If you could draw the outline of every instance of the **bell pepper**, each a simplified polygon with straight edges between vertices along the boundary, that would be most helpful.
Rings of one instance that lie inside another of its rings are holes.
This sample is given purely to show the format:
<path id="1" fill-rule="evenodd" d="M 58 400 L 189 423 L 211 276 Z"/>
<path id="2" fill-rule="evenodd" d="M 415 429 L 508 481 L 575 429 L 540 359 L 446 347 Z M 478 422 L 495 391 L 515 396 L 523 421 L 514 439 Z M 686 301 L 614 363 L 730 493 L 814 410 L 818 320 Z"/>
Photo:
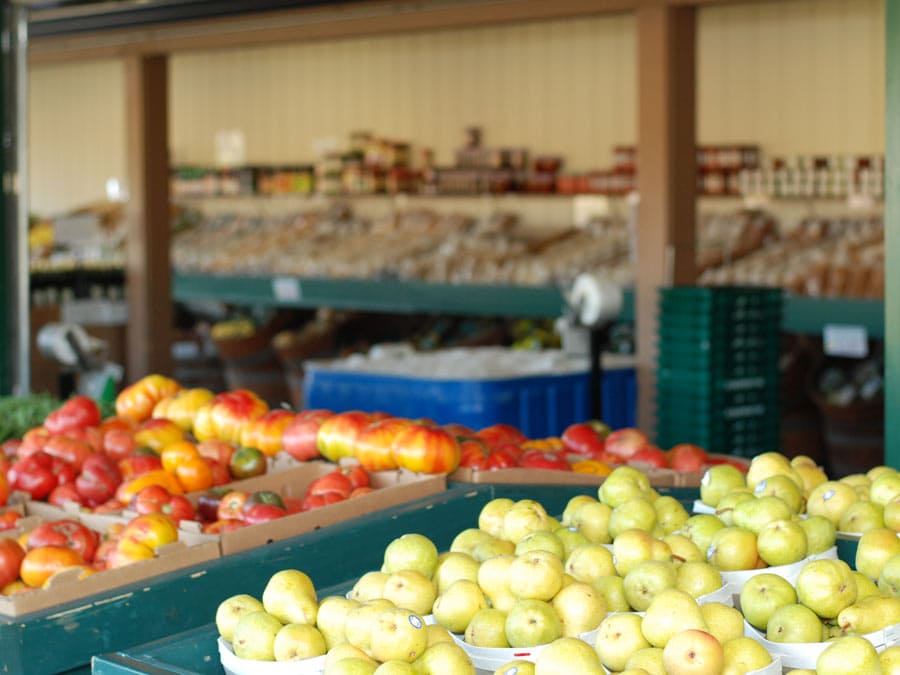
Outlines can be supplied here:
<path id="1" fill-rule="evenodd" d="M 152 374 L 145 377 L 124 389 L 118 396 L 115 403 L 117 415 L 130 419 L 136 422 L 142 422 L 150 418 L 154 408 L 159 401 L 178 392 L 182 388 L 176 381 L 158 374 Z"/>
<path id="2" fill-rule="evenodd" d="M 152 417 L 157 418 L 164 418 L 172 421 L 180 427 L 183 431 L 188 432 L 192 431 L 195 416 L 198 410 L 214 398 L 214 394 L 207 389 L 195 388 L 196 389 L 183 390 L 158 402 L 153 410 Z"/>
<path id="3" fill-rule="evenodd" d="M 246 503 L 249 496 L 247 493 L 239 491 L 230 491 L 221 498 L 216 513 L 218 520 L 241 520 L 243 517 L 243 508 Z"/>
<path id="4" fill-rule="evenodd" d="M 86 396 L 74 396 L 57 409 L 49 414 L 44 421 L 44 425 L 51 434 L 60 435 L 72 430 L 98 426 L 101 421 L 100 411 L 96 403 Z"/>
<path id="5" fill-rule="evenodd" d="M 244 522 L 251 525 L 266 522 L 283 517 L 287 515 L 286 510 L 273 504 L 258 503 L 245 508 L 243 515 Z"/>
<path id="6" fill-rule="evenodd" d="M 92 506 L 105 502 L 114 497 L 117 489 L 122 481 L 121 473 L 113 460 L 105 455 L 98 453 L 87 458 L 84 462 L 81 472 L 75 481 L 75 486 L 79 494 Z"/>
<path id="7" fill-rule="evenodd" d="M 135 454 L 124 459 L 119 462 L 118 466 L 123 478 L 127 479 L 135 477 L 153 470 L 163 470 L 161 459 L 156 454 Z"/>
<path id="8" fill-rule="evenodd" d="M 169 490 L 172 494 L 184 494 L 180 484 L 174 475 L 161 469 L 146 472 L 122 483 L 116 491 L 116 498 L 121 504 L 126 505 L 130 503 L 135 494 L 148 485 L 160 485 Z"/>
<path id="9" fill-rule="evenodd" d="M 78 521 L 73 519 L 62 519 L 40 524 L 28 534 L 26 546 L 27 550 L 48 546 L 56 546 L 71 549 L 79 553 L 83 560 L 90 562 L 93 558 L 99 543 L 99 534 Z"/>
<path id="10" fill-rule="evenodd" d="M 280 409 L 270 411 L 247 424 L 243 429 L 240 442 L 242 446 L 254 447 L 260 450 L 268 457 L 277 455 L 282 449 L 282 437 L 286 429 L 294 420 L 295 414 L 287 410 Z"/>

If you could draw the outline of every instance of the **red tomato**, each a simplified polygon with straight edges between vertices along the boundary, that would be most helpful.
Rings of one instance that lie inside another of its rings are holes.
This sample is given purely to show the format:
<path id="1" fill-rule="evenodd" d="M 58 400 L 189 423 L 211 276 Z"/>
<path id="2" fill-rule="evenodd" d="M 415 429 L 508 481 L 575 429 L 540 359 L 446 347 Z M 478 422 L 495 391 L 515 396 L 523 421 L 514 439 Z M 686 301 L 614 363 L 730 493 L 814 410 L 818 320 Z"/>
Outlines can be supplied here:
<path id="1" fill-rule="evenodd" d="M 82 506 L 87 506 L 86 501 L 78 492 L 74 484 L 67 484 L 58 486 L 52 490 L 47 499 L 49 504 L 62 508 L 69 502 L 74 502 Z"/>
<path id="2" fill-rule="evenodd" d="M 197 445 L 197 449 L 201 457 L 207 458 L 223 464 L 227 467 L 235 451 L 235 446 L 229 443 L 218 440 L 209 440 L 201 442 Z"/>
<path id="3" fill-rule="evenodd" d="M 137 514 L 161 513 L 163 506 L 171 500 L 172 494 L 164 487 L 160 485 L 148 485 L 137 492 L 133 497 L 129 505 Z"/>
<path id="4" fill-rule="evenodd" d="M 290 515 L 301 512 L 303 509 L 303 500 L 295 497 L 285 497 L 283 500 L 287 514 Z M 363 487 L 358 489 L 364 489 Z"/>
<path id="5" fill-rule="evenodd" d="M 26 547 L 29 551 L 46 546 L 67 548 L 77 552 L 82 560 L 90 562 L 93 558 L 99 543 L 99 534 L 74 519 L 63 519 L 41 524 L 29 533 Z"/>
<path id="6" fill-rule="evenodd" d="M 351 499 L 371 493 L 375 491 L 372 487 L 368 486 L 363 486 L 354 489 L 349 496 Z"/>
<path id="7" fill-rule="evenodd" d="M 323 507 L 347 499 L 340 493 L 332 491 L 309 495 L 304 499 L 302 509 L 305 511 Z"/>
<path id="8" fill-rule="evenodd" d="M 232 480 L 228 464 L 223 463 L 204 456 L 203 461 L 209 466 L 213 480 L 213 486 L 220 486 L 228 483 Z"/>
<path id="9" fill-rule="evenodd" d="M 241 520 L 243 516 L 243 508 L 246 503 L 249 496 L 246 492 L 232 491 L 222 497 L 217 508 L 217 520 Z"/>
<path id="10" fill-rule="evenodd" d="M 131 455 L 138 446 L 136 442 L 132 431 L 115 428 L 112 428 L 104 433 L 103 440 L 103 450 L 108 456 L 117 461 L 120 461 Z"/>
<path id="11" fill-rule="evenodd" d="M 668 465 L 665 453 L 655 445 L 649 444 L 644 447 L 632 455 L 629 459 L 629 463 L 641 463 L 650 465 L 659 468 L 666 468 Z"/>
<path id="12" fill-rule="evenodd" d="M 352 488 L 368 487 L 370 484 L 370 478 L 365 468 L 360 464 L 353 464 L 349 465 L 341 466 L 341 471 L 350 481 Z"/>
<path id="13" fill-rule="evenodd" d="M 196 511 L 192 503 L 187 498 L 182 495 L 173 495 L 167 504 L 163 505 L 162 509 L 162 513 L 168 516 L 178 525 L 181 521 L 186 520 L 192 521 L 197 519 Z"/>
<path id="14" fill-rule="evenodd" d="M 44 425 L 51 434 L 64 434 L 70 430 L 99 426 L 101 421 L 99 408 L 93 400 L 85 396 L 75 396 L 64 403 L 61 407 L 49 414 L 45 420 Z"/>
<path id="15" fill-rule="evenodd" d="M 475 436 L 475 431 L 469 427 L 461 424 L 453 423 L 442 425 L 442 428 L 449 433 L 459 438 L 463 437 L 467 438 Z"/>
<path id="16" fill-rule="evenodd" d="M 339 469 L 318 478 L 311 482 L 306 491 L 306 496 L 331 492 L 336 492 L 347 498 L 354 488 L 353 484 L 348 476 L 344 475 L 340 469 Z"/>
<path id="17" fill-rule="evenodd" d="M 101 453 L 95 453 L 84 460 L 80 475 L 75 479 L 75 486 L 79 494 L 91 505 L 95 505 L 105 502 L 115 496 L 116 491 L 122 480 L 122 476 L 116 463 L 112 458 Z"/>
<path id="18" fill-rule="evenodd" d="M 489 448 L 494 448 L 509 443 L 517 445 L 522 443 L 528 440 L 524 434 L 513 426 L 506 424 L 495 424 L 477 431 L 475 435 L 486 443 Z"/>
<path id="19" fill-rule="evenodd" d="M 22 459 L 27 458 L 35 452 L 42 450 L 45 443 L 50 436 L 50 432 L 42 426 L 31 429 L 24 434 L 21 442 L 17 449 L 17 458 Z"/>
<path id="20" fill-rule="evenodd" d="M 0 589 L 19 578 L 20 568 L 25 552 L 16 540 L 11 538 L 0 538 Z"/>
<path id="21" fill-rule="evenodd" d="M 392 448 L 392 453 L 398 467 L 418 473 L 450 473 L 460 465 L 460 448 L 456 438 L 441 428 L 411 425 L 396 436 Z"/>
<path id="22" fill-rule="evenodd" d="M 96 427 L 88 427 L 84 428 L 80 428 L 67 431 L 64 435 L 69 438 L 86 444 L 96 453 L 103 451 L 103 433 Z"/>
<path id="23" fill-rule="evenodd" d="M 627 459 L 648 444 L 648 438 L 640 431 L 633 428 L 626 428 L 611 432 L 605 441 L 605 451 L 622 458 Z"/>
<path id="24" fill-rule="evenodd" d="M 257 524 L 280 518 L 287 515 L 286 510 L 272 504 L 267 504 L 262 503 L 254 504 L 244 510 L 243 519 L 247 524 Z"/>
<path id="25" fill-rule="evenodd" d="M 487 469 L 491 470 L 515 467 L 518 463 L 518 459 L 506 450 L 499 448 L 491 451 L 487 458 Z"/>
<path id="26" fill-rule="evenodd" d="M 594 457 L 604 450 L 604 438 L 598 433 L 594 427 L 587 423 L 579 423 L 568 426 L 563 433 L 562 438 L 563 443 L 566 450 L 588 457 Z"/>
<path id="27" fill-rule="evenodd" d="M 19 520 L 22 516 L 18 512 L 11 510 L 0 513 L 0 531 L 4 531 L 13 529 L 16 527 Z"/>
<path id="28" fill-rule="evenodd" d="M 488 468 L 488 453 L 486 445 L 480 439 L 474 438 L 463 438 L 459 440 L 460 450 L 460 466 L 468 468 L 483 470 Z"/>
<path id="29" fill-rule="evenodd" d="M 690 444 L 679 444 L 670 449 L 668 453 L 669 466 L 678 471 L 683 472 L 702 471 L 707 462 L 707 454 L 703 449 L 698 446 Z"/>
<path id="30" fill-rule="evenodd" d="M 530 468 L 570 471 L 571 466 L 565 458 L 556 453 L 547 452 L 536 450 L 532 450 L 523 454 L 519 461 L 519 466 Z"/>
<path id="31" fill-rule="evenodd" d="M 76 472 L 80 471 L 83 464 L 87 457 L 94 453 L 94 449 L 86 443 L 67 436 L 59 435 L 54 435 L 49 438 L 44 445 L 43 451 L 47 454 L 63 461 L 72 466 Z"/>

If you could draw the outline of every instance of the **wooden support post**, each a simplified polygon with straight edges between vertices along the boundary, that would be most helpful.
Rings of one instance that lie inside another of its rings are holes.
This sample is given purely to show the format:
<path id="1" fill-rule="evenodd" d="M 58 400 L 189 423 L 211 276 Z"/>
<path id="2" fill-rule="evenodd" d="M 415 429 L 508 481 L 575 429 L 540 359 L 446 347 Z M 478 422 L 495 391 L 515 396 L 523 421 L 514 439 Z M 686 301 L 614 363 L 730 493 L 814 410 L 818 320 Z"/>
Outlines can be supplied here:
<path id="1" fill-rule="evenodd" d="M 168 58 L 163 55 L 135 55 L 126 57 L 127 99 L 126 103 L 128 182 L 129 189 L 126 280 L 129 315 L 127 334 L 127 380 L 133 380 L 152 372 L 171 374 L 172 315 L 170 255 L 170 224 L 168 142 Z"/>
<path id="2" fill-rule="evenodd" d="M 885 229 L 884 345 L 885 365 L 885 465 L 900 468 L 900 426 L 894 420 L 894 411 L 900 410 L 900 339 L 900 257 L 900 1 L 888 0 L 885 7 L 886 27 L 886 144 Z"/>
<path id="3" fill-rule="evenodd" d="M 695 125 L 695 36 L 695 8 L 648 1 L 638 9 L 638 189 L 640 200 L 638 212 L 636 298 L 637 365 L 639 384 L 638 422 L 641 429 L 653 434 L 655 426 L 657 311 L 659 287 L 693 282 L 696 276 L 695 257 L 696 138 Z"/>

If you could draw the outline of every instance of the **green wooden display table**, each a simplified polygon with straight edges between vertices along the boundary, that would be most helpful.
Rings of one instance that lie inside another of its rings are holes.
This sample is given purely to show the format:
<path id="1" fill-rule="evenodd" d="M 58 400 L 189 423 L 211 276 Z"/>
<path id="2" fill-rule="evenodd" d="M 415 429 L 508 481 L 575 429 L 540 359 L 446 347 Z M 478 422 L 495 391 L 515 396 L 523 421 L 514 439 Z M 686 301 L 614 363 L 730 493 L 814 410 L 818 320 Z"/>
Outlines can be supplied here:
<path id="1" fill-rule="evenodd" d="M 363 572 L 380 567 L 384 547 L 395 537 L 406 532 L 426 533 L 441 550 L 446 550 L 459 530 L 477 525 L 477 517 L 483 505 L 494 497 L 531 498 L 541 502 L 549 512 L 559 514 L 571 497 L 577 494 L 596 494 L 595 489 L 587 486 L 452 484 L 450 489 L 442 495 L 377 513 L 291 540 L 283 553 L 276 553 L 271 546 L 221 560 L 208 568 L 206 576 L 215 583 L 205 585 L 191 600 L 192 604 L 202 605 L 206 617 L 196 623 L 199 627 L 149 643 L 96 657 L 93 662 L 93 672 L 97 675 L 137 673 L 222 674 L 216 644 L 217 632 L 211 621 L 219 602 L 232 593 L 245 592 L 259 596 L 268 578 L 273 572 L 288 566 L 298 567 L 310 574 L 323 596 L 347 591 Z M 662 494 L 672 494 L 689 508 L 698 494 L 696 489 L 659 489 Z M 164 603 L 169 595 L 153 602 Z M 226 564 L 227 572 L 217 569 Z"/>

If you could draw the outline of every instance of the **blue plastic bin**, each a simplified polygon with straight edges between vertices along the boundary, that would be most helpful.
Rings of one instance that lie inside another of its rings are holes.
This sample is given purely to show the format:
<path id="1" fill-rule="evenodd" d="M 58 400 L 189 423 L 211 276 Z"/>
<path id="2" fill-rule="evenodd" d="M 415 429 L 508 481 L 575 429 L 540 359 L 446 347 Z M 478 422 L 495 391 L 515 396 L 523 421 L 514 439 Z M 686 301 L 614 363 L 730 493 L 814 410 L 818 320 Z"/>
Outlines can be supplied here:
<path id="1" fill-rule="evenodd" d="M 304 389 L 306 407 L 344 411 L 348 410 L 383 411 L 401 417 L 431 419 L 440 424 L 458 423 L 477 429 L 497 423 L 506 423 L 517 427 L 532 439 L 560 434 L 570 424 L 590 418 L 589 373 L 559 374 L 479 380 L 433 379 L 329 369 L 326 365 L 311 363 L 306 366 Z M 605 370 L 602 385 L 603 418 L 613 429 L 635 425 L 636 380 L 633 368 Z"/>

